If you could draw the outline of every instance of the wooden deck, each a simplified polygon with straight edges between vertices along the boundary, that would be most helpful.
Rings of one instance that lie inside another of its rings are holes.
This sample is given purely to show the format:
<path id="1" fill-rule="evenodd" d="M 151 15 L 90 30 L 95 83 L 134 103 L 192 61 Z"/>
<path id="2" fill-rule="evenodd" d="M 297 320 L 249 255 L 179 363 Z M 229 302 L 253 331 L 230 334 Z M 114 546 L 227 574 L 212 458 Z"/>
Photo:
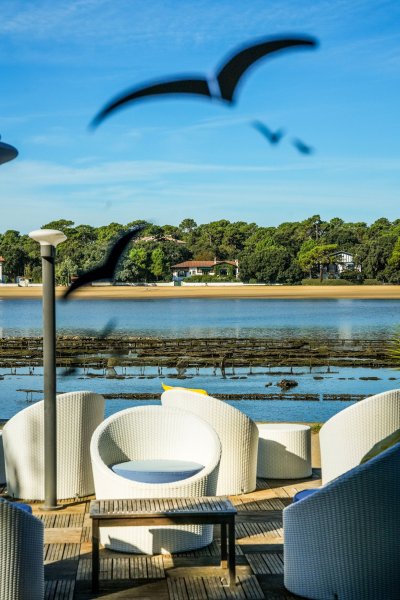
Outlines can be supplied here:
<path id="1" fill-rule="evenodd" d="M 215 527 L 214 543 L 198 551 L 169 555 L 145 556 L 118 553 L 100 549 L 100 592 L 91 593 L 91 521 L 88 514 L 90 498 L 66 503 L 63 509 L 50 513 L 41 512 L 39 503 L 32 504 L 33 512 L 45 523 L 45 541 L 44 552 L 46 585 L 45 600 L 86 600 L 96 598 L 118 600 L 122 599 L 163 600 L 224 600 L 231 598 L 246 600 L 288 600 L 298 597 L 286 591 L 283 585 L 283 554 L 282 509 L 290 503 L 293 496 L 299 489 L 321 486 L 319 469 L 314 469 L 312 478 L 287 481 L 258 479 L 257 490 L 249 494 L 229 497 L 238 510 L 236 520 L 236 557 L 238 585 L 232 591 L 226 586 L 225 571 L 220 568 L 220 543 L 219 526 Z"/>

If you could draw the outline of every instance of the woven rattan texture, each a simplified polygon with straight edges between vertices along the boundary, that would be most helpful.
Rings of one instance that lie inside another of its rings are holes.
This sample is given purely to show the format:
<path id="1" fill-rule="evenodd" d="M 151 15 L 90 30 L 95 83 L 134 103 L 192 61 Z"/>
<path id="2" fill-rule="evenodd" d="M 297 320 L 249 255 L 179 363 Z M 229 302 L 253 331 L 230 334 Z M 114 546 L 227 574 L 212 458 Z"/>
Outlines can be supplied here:
<path id="1" fill-rule="evenodd" d="M 311 476 L 312 471 L 311 466 L 311 429 L 306 427 L 298 428 L 290 424 L 285 427 L 282 423 L 282 428 L 269 430 L 267 426 L 261 425 L 258 452 L 257 475 L 263 477 L 286 479 L 295 478 L 303 478 Z"/>
<path id="2" fill-rule="evenodd" d="M 376 444 L 395 431 L 400 428 L 400 390 L 392 390 L 365 399 L 339 412 L 326 422 L 320 430 L 320 437 L 322 480 L 324 484 L 359 464 L 364 455 Z"/>
<path id="3" fill-rule="evenodd" d="M 113 415 L 104 421 L 97 429 L 92 437 L 91 450 L 96 498 L 101 499 L 157 498 L 215 496 L 221 452 L 221 445 L 217 434 L 207 422 L 189 412 L 158 406 L 144 406 L 124 410 Z M 161 527 L 118 527 L 101 529 L 101 543 L 115 550 L 152 554 L 160 552 L 178 552 L 202 547 L 212 542 L 212 526 Z M 136 482 L 117 475 L 109 467 L 114 464 L 122 461 L 148 459 L 183 459 L 204 464 L 204 469 L 192 477 L 177 482 L 157 484 Z"/>
<path id="4" fill-rule="evenodd" d="M 6 600 L 43 600 L 44 588 L 43 548 L 44 530 L 43 524 L 40 520 L 28 513 L 14 506 L 10 502 L 0 499 L 0 598 Z"/>
<path id="5" fill-rule="evenodd" d="M 173 389 L 163 393 L 161 397 L 162 405 L 191 411 L 208 422 L 216 431 L 221 441 L 222 452 L 217 489 L 217 495 L 221 495 L 249 493 L 255 489 L 256 485 L 257 456 L 258 444 L 258 428 L 252 420 L 240 411 L 224 402 L 212 397 L 185 390 Z"/>
<path id="6" fill-rule="evenodd" d="M 104 418 L 104 397 L 86 390 L 57 395 L 57 498 L 61 499 L 85 496 L 94 493 L 94 487 L 89 450 L 92 433 Z M 7 422 L 3 430 L 3 436 L 8 494 L 12 497 L 33 500 L 43 500 L 44 496 L 44 402 L 40 401 L 18 413 Z"/>
<path id="7" fill-rule="evenodd" d="M 400 462 L 400 443 L 364 464 L 356 467 L 323 487 L 315 494 L 283 509 L 284 539 L 285 586 L 294 593 L 306 597 L 320 600 L 336 598 L 350 600 L 399 600 L 400 572 L 399 566 L 400 548 L 399 525 L 400 521 L 399 484 Z"/>

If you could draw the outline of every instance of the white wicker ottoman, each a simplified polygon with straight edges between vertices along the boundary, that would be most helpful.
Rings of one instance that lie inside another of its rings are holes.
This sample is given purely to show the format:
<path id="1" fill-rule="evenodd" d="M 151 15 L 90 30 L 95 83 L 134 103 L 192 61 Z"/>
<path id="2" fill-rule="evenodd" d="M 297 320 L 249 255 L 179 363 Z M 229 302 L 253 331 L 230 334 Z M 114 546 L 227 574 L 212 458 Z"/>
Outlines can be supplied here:
<path id="1" fill-rule="evenodd" d="M 309 477 L 312 473 L 311 462 L 311 431 L 310 427 L 306 425 L 285 423 L 279 423 L 275 424 L 258 424 L 259 434 L 257 477 L 282 479 L 301 478 Z"/>

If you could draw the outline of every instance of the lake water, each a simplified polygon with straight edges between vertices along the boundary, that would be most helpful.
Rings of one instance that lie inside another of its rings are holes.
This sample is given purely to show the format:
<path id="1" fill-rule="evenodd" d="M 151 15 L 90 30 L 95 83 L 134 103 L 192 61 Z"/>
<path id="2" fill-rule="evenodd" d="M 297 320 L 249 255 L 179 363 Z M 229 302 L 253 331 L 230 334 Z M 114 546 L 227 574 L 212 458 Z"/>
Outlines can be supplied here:
<path id="1" fill-rule="evenodd" d="M 400 301 L 388 300 L 265 300 L 242 299 L 228 300 L 179 299 L 157 300 L 73 300 L 57 303 L 57 329 L 60 334 L 95 334 L 101 332 L 111 318 L 115 327 L 113 333 L 146 337 L 294 337 L 310 337 L 346 339 L 387 339 L 399 331 L 400 317 Z M 370 395 L 398 387 L 399 372 L 392 369 L 331 368 L 330 374 L 325 368 L 315 369 L 310 373 L 298 367 L 290 377 L 298 382 L 298 386 L 289 392 L 299 394 L 318 394 L 319 401 L 294 401 L 286 399 L 283 393 L 280 400 L 245 400 L 231 403 L 256 420 L 293 421 L 323 421 L 351 403 L 323 400 L 325 394 L 357 394 Z M 161 381 L 177 386 L 177 381 L 168 376 L 176 373 L 176 369 L 165 369 L 160 378 L 156 370 L 147 368 L 144 375 L 139 369 L 128 370 L 126 379 L 87 378 L 82 371 L 67 377 L 58 377 L 58 392 L 65 392 L 76 389 L 86 389 L 106 393 L 146 392 L 154 394 L 154 404 L 161 393 Z M 280 392 L 276 384 L 282 377 L 264 369 L 250 371 L 246 368 L 227 373 L 226 379 L 213 374 L 211 370 L 201 369 L 199 374 L 188 370 L 189 379 L 180 383 L 185 386 L 206 388 L 209 393 L 262 394 Z M 0 337 L 41 335 L 41 301 L 32 299 L 14 300 L 0 300 Z M 29 375 L 29 370 L 20 368 L 15 375 L 4 369 L 0 371 L 4 379 L 0 380 L 0 418 L 9 418 L 27 405 L 25 389 L 41 390 L 43 386 L 41 368 Z M 142 402 L 110 399 L 107 403 L 107 414 Z M 359 379 L 372 376 L 380 378 L 374 381 Z M 41 393 L 32 394 L 34 400 L 41 399 Z"/>

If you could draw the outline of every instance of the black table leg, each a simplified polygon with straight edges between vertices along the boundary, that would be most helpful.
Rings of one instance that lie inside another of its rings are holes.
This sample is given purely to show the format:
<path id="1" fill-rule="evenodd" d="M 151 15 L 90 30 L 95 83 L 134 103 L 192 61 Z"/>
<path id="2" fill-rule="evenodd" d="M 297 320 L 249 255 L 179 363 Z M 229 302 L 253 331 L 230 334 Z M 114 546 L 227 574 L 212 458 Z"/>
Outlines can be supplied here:
<path id="1" fill-rule="evenodd" d="M 221 523 L 220 527 L 221 535 L 221 567 L 226 569 L 227 567 L 227 528 L 226 523 Z"/>
<path id="2" fill-rule="evenodd" d="M 228 529 L 228 545 L 229 543 L 228 552 L 228 558 L 229 580 L 229 585 L 232 589 L 236 584 L 236 577 L 235 554 L 235 525 L 234 518 L 229 522 Z"/>
<path id="3" fill-rule="evenodd" d="M 97 519 L 93 519 L 92 522 L 92 591 L 97 592 L 99 588 L 99 527 Z"/>

